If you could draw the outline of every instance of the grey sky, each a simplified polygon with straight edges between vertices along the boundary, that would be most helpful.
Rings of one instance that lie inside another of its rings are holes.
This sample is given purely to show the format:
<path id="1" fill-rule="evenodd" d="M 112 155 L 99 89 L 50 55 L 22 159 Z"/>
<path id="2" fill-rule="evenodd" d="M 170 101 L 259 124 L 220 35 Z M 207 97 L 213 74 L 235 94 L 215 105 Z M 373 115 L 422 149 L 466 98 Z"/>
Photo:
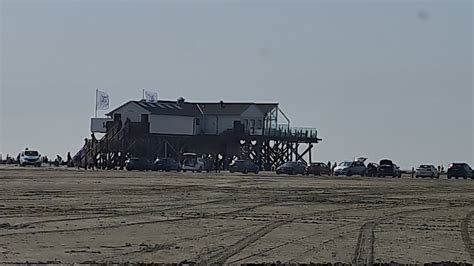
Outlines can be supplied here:
<path id="1" fill-rule="evenodd" d="M 99 87 L 110 94 L 112 108 L 130 99 L 140 99 L 142 88 L 158 91 L 160 98 L 175 99 L 180 96 L 197 101 L 278 101 L 295 126 L 316 127 L 324 140 L 313 153 L 318 160 L 340 161 L 363 155 L 374 161 L 388 156 L 405 167 L 421 163 L 448 163 L 452 161 L 466 161 L 473 164 L 473 52 L 472 1 L 411 1 L 261 1 L 257 3 L 233 1 L 224 3 L 196 1 L 190 2 L 131 1 L 127 2 L 100 1 L 2 1 L 0 153 L 16 154 L 25 147 L 33 147 L 50 156 L 78 151 L 89 132 L 89 118 L 94 114 L 94 90 Z"/>

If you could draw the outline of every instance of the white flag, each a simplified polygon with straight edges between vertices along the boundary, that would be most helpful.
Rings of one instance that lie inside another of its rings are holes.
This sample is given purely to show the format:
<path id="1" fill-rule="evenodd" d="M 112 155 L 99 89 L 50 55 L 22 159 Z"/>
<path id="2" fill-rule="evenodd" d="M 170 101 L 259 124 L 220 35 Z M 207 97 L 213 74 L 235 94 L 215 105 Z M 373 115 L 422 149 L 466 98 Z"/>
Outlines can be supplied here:
<path id="1" fill-rule="evenodd" d="M 109 95 L 105 92 L 98 90 L 97 89 L 96 102 L 96 109 L 99 110 L 108 110 L 109 108 Z"/>
<path id="2" fill-rule="evenodd" d="M 158 101 L 158 93 L 156 92 L 145 91 L 145 98 L 146 102 L 150 102 L 155 103 Z"/>

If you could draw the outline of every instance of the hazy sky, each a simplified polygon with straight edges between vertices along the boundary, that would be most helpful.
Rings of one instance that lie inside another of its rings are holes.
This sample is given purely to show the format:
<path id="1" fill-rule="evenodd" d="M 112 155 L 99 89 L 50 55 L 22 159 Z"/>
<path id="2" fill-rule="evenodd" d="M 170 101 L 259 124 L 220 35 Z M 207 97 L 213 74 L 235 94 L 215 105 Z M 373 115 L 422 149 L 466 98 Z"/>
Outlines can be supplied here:
<path id="1" fill-rule="evenodd" d="M 179 1 L 174 3 L 158 1 L 3 1 L 1 5 L 1 65 L 0 154 L 16 154 L 25 147 L 35 148 L 52 157 L 56 154 L 75 153 L 89 134 L 90 117 L 94 115 L 94 94 L 97 87 L 110 93 L 112 108 L 128 100 L 141 98 L 141 88 L 158 91 L 160 98 L 174 100 L 180 96 L 197 101 L 251 101 L 278 102 L 295 126 L 316 127 L 324 140 L 314 151 L 316 160 L 339 161 L 363 155 L 374 161 L 388 157 L 406 167 L 422 163 L 448 163 L 452 161 L 465 161 L 473 164 L 473 1 L 255 1 Z"/>

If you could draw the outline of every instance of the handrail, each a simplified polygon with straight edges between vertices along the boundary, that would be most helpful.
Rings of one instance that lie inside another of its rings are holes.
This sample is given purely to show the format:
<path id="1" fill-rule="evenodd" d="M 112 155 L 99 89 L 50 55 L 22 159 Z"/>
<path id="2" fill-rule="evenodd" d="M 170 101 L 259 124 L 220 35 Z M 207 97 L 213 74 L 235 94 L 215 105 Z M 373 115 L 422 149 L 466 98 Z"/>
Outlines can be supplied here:
<path id="1" fill-rule="evenodd" d="M 101 139 L 94 143 L 92 139 L 88 140 L 87 141 L 81 149 L 74 157 L 75 157 L 79 155 L 80 157 L 75 159 L 76 162 L 80 162 L 94 151 L 96 153 L 98 153 L 98 149 L 102 146 L 102 144 L 110 141 L 111 140 L 121 132 L 127 129 L 127 133 L 128 135 L 129 127 L 129 121 L 126 121 L 124 126 L 122 128 L 121 123 L 116 122 L 113 127 L 109 130 L 107 132 Z M 87 151 L 81 156 L 79 154 L 85 149 L 87 149 Z M 86 147 L 90 145 L 91 147 L 89 148 Z M 124 135 L 126 134 L 122 134 L 122 138 Z"/>
<path id="2" fill-rule="evenodd" d="M 287 137 L 308 138 L 317 138 L 317 129 L 313 128 L 295 127 L 289 127 L 286 125 L 281 125 L 280 123 L 276 129 L 272 129 L 272 128 L 264 130 L 262 135 L 266 136 L 281 137 Z"/>

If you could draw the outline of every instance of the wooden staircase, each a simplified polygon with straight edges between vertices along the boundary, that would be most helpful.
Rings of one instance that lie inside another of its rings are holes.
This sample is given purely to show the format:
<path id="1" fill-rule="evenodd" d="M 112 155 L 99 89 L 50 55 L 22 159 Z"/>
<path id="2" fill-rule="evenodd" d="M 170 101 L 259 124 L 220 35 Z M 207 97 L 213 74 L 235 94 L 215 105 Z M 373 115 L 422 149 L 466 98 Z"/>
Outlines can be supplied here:
<path id="1" fill-rule="evenodd" d="M 96 167 L 104 169 L 106 168 L 111 169 L 117 167 L 115 166 L 123 167 L 125 162 L 125 154 L 122 152 L 129 149 L 134 145 L 135 141 L 129 142 L 128 140 L 128 136 L 130 132 L 130 122 L 126 121 L 123 125 L 119 122 L 114 122 L 114 123 L 107 132 L 100 140 L 86 139 L 84 146 L 79 150 L 77 154 L 73 157 L 74 165 L 78 167 L 86 168 L 89 162 L 93 162 Z"/>

